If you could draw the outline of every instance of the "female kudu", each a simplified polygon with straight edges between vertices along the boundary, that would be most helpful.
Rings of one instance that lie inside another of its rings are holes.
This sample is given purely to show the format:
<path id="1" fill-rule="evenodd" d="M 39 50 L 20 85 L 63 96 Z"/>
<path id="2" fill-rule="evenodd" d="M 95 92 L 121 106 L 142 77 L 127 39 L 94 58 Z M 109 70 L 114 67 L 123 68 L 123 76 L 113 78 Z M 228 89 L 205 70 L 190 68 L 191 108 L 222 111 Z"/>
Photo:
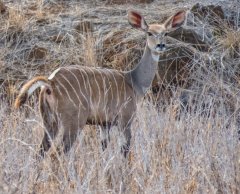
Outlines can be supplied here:
<path id="1" fill-rule="evenodd" d="M 169 18 L 163 24 L 154 24 L 148 25 L 142 15 L 134 11 L 128 11 L 128 21 L 134 28 L 139 29 L 146 33 L 147 37 L 144 53 L 140 61 L 134 69 L 127 72 L 123 72 L 111 69 L 107 69 L 93 68 L 81 66 L 75 66 L 63 67 L 56 70 L 47 78 L 42 76 L 35 77 L 24 85 L 19 94 L 15 102 L 15 107 L 17 108 L 24 104 L 27 99 L 37 88 L 41 87 L 39 102 L 40 110 L 45 128 L 45 133 L 41 145 L 41 152 L 42 156 L 51 146 L 51 142 L 57 134 L 60 123 L 63 126 L 64 132 L 62 141 L 64 152 L 69 151 L 77 136 L 78 130 L 81 130 L 86 124 L 101 125 L 107 131 L 113 125 L 117 125 L 120 130 L 123 131 L 126 141 L 122 148 L 125 156 L 128 153 L 131 139 L 131 131 L 130 127 L 136 110 L 136 104 L 144 95 L 150 87 L 156 73 L 160 54 L 169 49 L 165 39 L 167 32 L 174 30 L 181 26 L 185 20 L 185 11 L 178 12 Z M 102 141 L 103 147 L 106 147 L 106 139 Z"/>

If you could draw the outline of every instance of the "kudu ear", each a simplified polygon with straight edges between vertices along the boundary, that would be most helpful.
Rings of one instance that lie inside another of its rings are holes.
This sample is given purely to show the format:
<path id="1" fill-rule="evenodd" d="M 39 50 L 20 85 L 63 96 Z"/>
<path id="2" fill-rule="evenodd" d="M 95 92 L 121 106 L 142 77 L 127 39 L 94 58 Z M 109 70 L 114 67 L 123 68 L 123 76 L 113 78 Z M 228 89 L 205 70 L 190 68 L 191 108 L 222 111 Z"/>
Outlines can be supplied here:
<path id="1" fill-rule="evenodd" d="M 177 28 L 181 27 L 185 20 L 186 16 L 186 12 L 184 11 L 180 11 L 178 12 L 166 20 L 164 24 L 165 28 L 170 31 L 173 30 L 177 29 Z"/>
<path id="2" fill-rule="evenodd" d="M 143 16 L 135 11 L 131 10 L 129 11 L 128 12 L 128 20 L 131 26 L 135 28 L 140 29 L 144 31 L 147 31 L 148 27 L 148 26 Z"/>

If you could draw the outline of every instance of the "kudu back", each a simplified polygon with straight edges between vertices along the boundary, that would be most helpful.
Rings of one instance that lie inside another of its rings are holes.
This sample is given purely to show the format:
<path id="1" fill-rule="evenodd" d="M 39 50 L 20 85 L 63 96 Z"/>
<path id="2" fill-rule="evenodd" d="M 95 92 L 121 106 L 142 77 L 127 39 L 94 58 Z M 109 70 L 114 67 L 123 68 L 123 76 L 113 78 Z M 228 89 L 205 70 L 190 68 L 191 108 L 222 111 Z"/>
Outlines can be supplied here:
<path id="1" fill-rule="evenodd" d="M 44 136 L 40 148 L 40 153 L 43 157 L 51 146 L 51 142 L 56 137 L 60 124 L 64 128 L 62 144 L 64 152 L 68 152 L 75 140 L 79 131 L 87 124 L 100 125 L 103 131 L 107 134 L 112 125 L 117 125 L 124 135 L 126 140 L 122 148 L 125 158 L 129 150 L 131 137 L 131 131 L 130 127 L 136 111 L 136 105 L 150 87 L 157 70 L 159 58 L 161 54 L 170 48 L 166 43 L 166 33 L 179 27 L 184 23 L 186 13 L 183 11 L 178 12 L 169 18 L 162 24 L 154 24 L 148 25 L 141 14 L 134 11 L 128 11 L 128 20 L 131 26 L 142 31 L 147 34 L 147 38 L 144 53 L 140 61 L 133 70 L 126 72 L 119 71 L 111 69 L 105 69 L 80 66 L 75 66 L 63 67 L 55 70 L 48 78 L 41 76 L 36 77 L 26 83 L 22 88 L 15 102 L 15 107 L 17 108 L 24 104 L 28 98 L 37 88 L 41 87 L 39 98 L 39 107 L 45 129 Z M 108 134 L 102 141 L 103 150 L 107 147 Z"/>

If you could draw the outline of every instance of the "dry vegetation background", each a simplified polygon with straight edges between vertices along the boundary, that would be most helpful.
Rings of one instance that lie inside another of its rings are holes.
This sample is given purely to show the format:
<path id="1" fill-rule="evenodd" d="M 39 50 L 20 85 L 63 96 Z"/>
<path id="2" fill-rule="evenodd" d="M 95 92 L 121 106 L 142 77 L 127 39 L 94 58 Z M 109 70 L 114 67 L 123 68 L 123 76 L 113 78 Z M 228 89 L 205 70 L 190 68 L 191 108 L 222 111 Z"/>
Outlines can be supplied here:
<path id="1" fill-rule="evenodd" d="M 166 1 L 133 0 L 126 4 L 119 0 L 80 1 L 36 0 L 2 0 L 0 4 L 0 149 L 0 193 L 236 193 L 240 193 L 240 144 L 239 137 L 240 79 L 240 2 L 235 0 L 229 1 L 205 0 L 199 5 L 195 5 L 197 1 L 173 0 Z M 46 159 L 40 160 L 35 156 L 43 134 L 42 124 L 37 105 L 36 98 L 32 99 L 32 106 L 28 105 L 20 112 L 11 109 L 12 103 L 21 85 L 30 78 L 36 75 L 48 75 L 59 66 L 65 66 L 74 64 L 105 67 L 128 70 L 137 63 L 143 51 L 145 38 L 143 34 L 131 28 L 127 23 L 126 11 L 129 7 L 143 13 L 149 23 L 161 21 L 179 9 L 192 10 L 189 14 L 184 30 L 179 32 L 178 39 L 183 40 L 176 43 L 176 50 L 163 56 L 159 63 L 159 72 L 147 97 L 139 105 L 137 115 L 132 127 L 131 155 L 125 160 L 120 153 L 119 143 L 121 135 L 116 129 L 112 129 L 110 143 L 106 151 L 102 152 L 98 128 L 87 126 L 79 136 L 77 142 L 67 157 L 54 154 L 54 149 L 50 151 Z M 215 5 L 207 8 L 201 6 L 209 4 Z"/>

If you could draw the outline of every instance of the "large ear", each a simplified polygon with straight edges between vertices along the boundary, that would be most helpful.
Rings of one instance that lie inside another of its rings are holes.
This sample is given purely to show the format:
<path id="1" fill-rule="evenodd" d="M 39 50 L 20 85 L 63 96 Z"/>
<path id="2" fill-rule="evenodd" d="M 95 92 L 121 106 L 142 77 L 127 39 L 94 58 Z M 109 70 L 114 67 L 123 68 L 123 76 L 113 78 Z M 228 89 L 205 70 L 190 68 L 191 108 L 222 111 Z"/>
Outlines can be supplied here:
<path id="1" fill-rule="evenodd" d="M 184 11 L 180 11 L 178 12 L 169 18 L 165 21 L 164 25 L 167 30 L 174 30 L 179 27 L 181 27 L 185 20 L 186 16 L 186 12 Z"/>
<path id="2" fill-rule="evenodd" d="M 145 21 L 143 16 L 135 11 L 130 10 L 129 12 L 128 10 L 128 20 L 131 26 L 135 27 L 133 28 L 141 29 L 145 31 L 148 29 L 148 25 L 147 25 L 146 21 Z"/>

